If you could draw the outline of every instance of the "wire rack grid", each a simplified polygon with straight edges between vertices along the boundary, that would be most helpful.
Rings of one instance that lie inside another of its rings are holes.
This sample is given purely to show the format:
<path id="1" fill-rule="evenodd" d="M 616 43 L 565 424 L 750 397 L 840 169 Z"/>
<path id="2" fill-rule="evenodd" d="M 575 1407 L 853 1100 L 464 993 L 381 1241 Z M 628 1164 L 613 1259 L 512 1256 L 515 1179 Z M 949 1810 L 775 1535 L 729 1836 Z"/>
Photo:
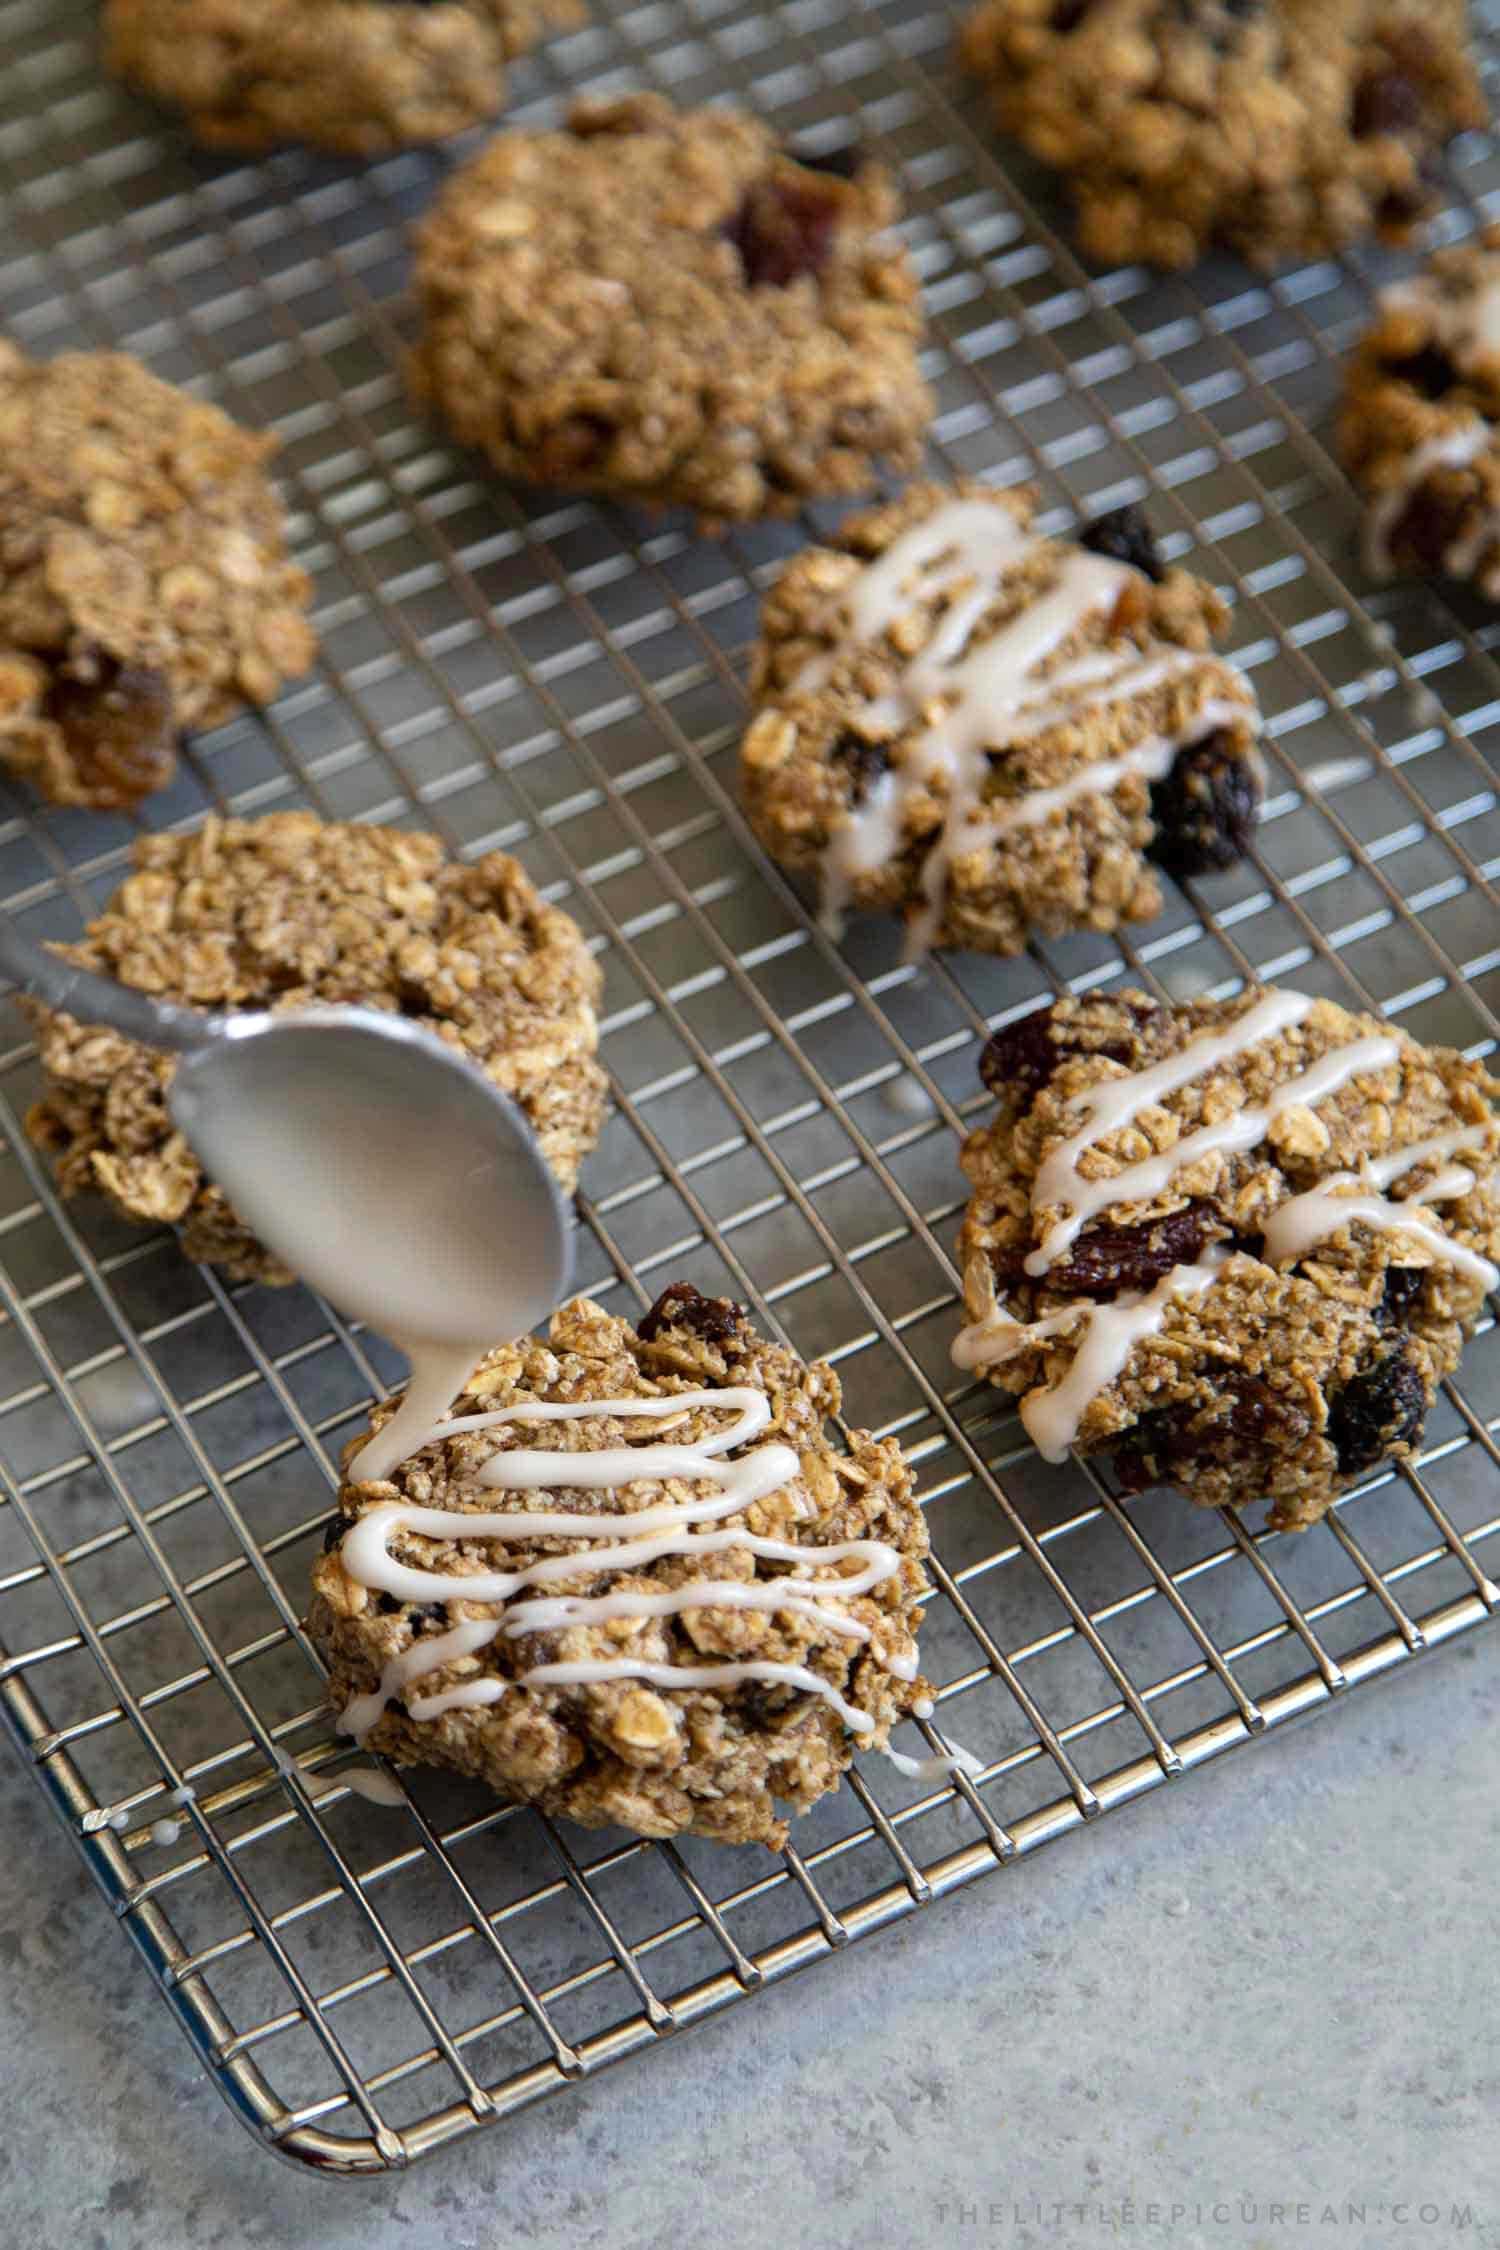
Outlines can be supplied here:
<path id="1" fill-rule="evenodd" d="M 916 1464 L 937 1558 L 923 1644 L 945 1728 L 983 1759 L 982 1777 L 936 1786 L 866 1766 L 774 1856 L 567 1831 L 435 1774 L 412 1775 L 396 1812 L 351 1794 L 299 1618 L 339 1447 L 400 1363 L 306 1292 L 234 1288 L 92 1207 L 62 1208 L 20 1128 L 37 1065 L 17 1017 L 0 1061 L 0 1704 L 18 1746 L 232 2107 L 281 2154 L 346 2175 L 396 2166 L 657 2040 L 1492 1616 L 1500 1352 L 1487 1324 L 1432 1416 L 1420 1461 L 1379 1474 L 1296 1541 L 1035 1459 L 1004 1400 L 953 1378 L 955 1137 L 977 1113 L 976 1040 L 1051 995 L 1133 981 L 1175 998 L 1273 977 L 1377 1009 L 1418 1035 L 1487 1055 L 1500 1033 L 1500 815 L 1485 740 L 1500 718 L 1494 620 L 1428 587 L 1369 592 L 1354 558 L 1356 510 L 1326 443 L 1338 363 L 1388 265 L 1360 255 L 1257 281 L 1221 262 L 1184 279 L 1086 272 L 1069 253 L 1046 185 L 994 140 L 950 56 L 957 11 L 922 1 L 608 5 L 517 73 L 513 123 L 550 120 L 568 91 L 652 83 L 686 102 L 737 96 L 816 146 L 857 130 L 901 170 L 928 305 L 938 470 L 1040 482 L 1052 523 L 1147 495 L 1169 551 L 1223 584 L 1268 719 L 1273 788 L 1250 864 L 1182 895 L 1128 943 L 1078 936 L 1005 963 L 958 956 L 902 967 L 893 930 L 872 921 L 834 949 L 744 830 L 731 774 L 757 596 L 783 556 L 825 521 L 698 541 L 683 524 L 502 487 L 412 414 L 403 391 L 405 232 L 444 168 L 428 153 L 346 168 L 294 150 L 254 164 L 212 159 L 98 76 L 91 6 L 7 0 L 0 110 L 0 318 L 30 351 L 112 344 L 278 434 L 296 547 L 317 581 L 320 669 L 269 712 L 203 738 L 143 822 L 186 829 L 211 807 L 422 823 L 466 855 L 503 846 L 580 919 L 603 963 L 614 1112 L 580 1198 L 580 1285 L 628 1310 L 681 1274 L 745 1299 L 769 1328 L 839 1367 L 849 1420 L 899 1434 Z M 132 827 L 10 797 L 0 809 L 0 900 L 36 935 L 67 937 L 121 879 Z M 1500 187 L 1500 155 L 1479 137 L 1456 150 L 1445 236 L 1467 233 Z"/>

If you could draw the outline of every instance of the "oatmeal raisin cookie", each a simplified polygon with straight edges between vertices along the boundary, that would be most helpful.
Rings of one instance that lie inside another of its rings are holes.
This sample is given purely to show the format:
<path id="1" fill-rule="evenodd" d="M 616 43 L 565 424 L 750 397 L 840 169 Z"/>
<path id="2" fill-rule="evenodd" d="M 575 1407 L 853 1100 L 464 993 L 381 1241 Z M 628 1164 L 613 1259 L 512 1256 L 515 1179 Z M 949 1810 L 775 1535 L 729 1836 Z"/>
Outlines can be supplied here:
<path id="1" fill-rule="evenodd" d="M 868 490 L 880 455 L 901 469 L 914 467 L 934 403 L 916 368 L 921 321 L 916 275 L 889 230 L 898 202 L 884 170 L 850 157 L 847 174 L 790 154 L 762 122 L 730 109 L 678 112 L 660 96 L 577 103 L 563 132 L 507 132 L 453 177 L 417 231 L 417 283 L 425 321 L 412 372 L 419 394 L 507 477 L 694 509 L 705 524 L 795 512 L 808 497 Z"/>
<path id="2" fill-rule="evenodd" d="M 311 582 L 287 559 L 282 512 L 262 466 L 275 441 L 241 428 L 218 409 L 166 384 L 126 355 L 77 351 L 40 364 L 0 339 L 0 764 L 28 779 L 55 803 L 126 809 L 173 777 L 179 733 L 214 726 L 247 704 L 263 704 L 311 665 L 316 645 L 305 617 Z"/>
<path id="3" fill-rule="evenodd" d="M 1250 989 L 1231 1000 L 1162 1006 L 1137 991 L 1063 1001 L 996 1034 L 980 1066 L 1000 1105 L 993 1120 L 968 1136 L 962 1162 L 973 1190 L 960 1243 L 968 1324 L 955 1348 L 956 1363 L 1021 1396 L 1023 1422 L 1049 1459 L 1068 1449 L 1110 1456 L 1127 1490 L 1168 1483 L 1202 1505 L 1270 1500 L 1272 1526 L 1292 1531 L 1312 1523 L 1384 1458 L 1413 1450 L 1440 1379 L 1454 1368 L 1500 1259 L 1500 1083 L 1454 1051 L 1427 1049 L 1382 1021 L 1293 993 Z"/>
<path id="4" fill-rule="evenodd" d="M 1467 0 L 983 0 L 964 28 L 963 57 L 985 86 L 1000 125 L 1065 177 L 1073 194 L 1083 249 L 1106 264 L 1138 259 L 1169 268 L 1188 266 L 1218 243 L 1261 265 L 1323 253 L 1371 231 L 1399 240 L 1442 198 L 1441 152 L 1457 132 L 1483 124 L 1487 114 L 1467 45 Z"/>
<path id="5" fill-rule="evenodd" d="M 496 114 L 505 100 L 505 64 L 547 35 L 583 21 L 582 0 L 296 0 L 105 0 L 105 64 L 116 75 L 184 112 L 195 136 L 207 143 L 257 150 L 290 139 L 353 155 L 370 155 L 447 138 Z"/>
<path id="6" fill-rule="evenodd" d="M 942 945 L 1013 954 L 1035 933 L 1111 929 L 1156 915 L 1162 903 L 1156 868 L 1184 877 L 1229 867 L 1245 852 L 1261 796 L 1256 700 L 1244 674 L 1209 650 L 1228 613 L 1209 585 L 1163 563 L 1140 510 L 1123 507 L 1082 528 L 1075 542 L 1033 536 L 1029 493 L 925 485 L 844 525 L 835 546 L 804 549 L 769 592 L 751 678 L 758 711 L 741 748 L 741 781 L 750 822 L 772 856 L 792 871 L 817 877 L 831 926 L 850 908 L 901 913 L 914 951 Z"/>
<path id="7" fill-rule="evenodd" d="M 675 1283 L 636 1328 L 582 1298 L 555 1314 L 547 1344 L 528 1340 L 490 1352 L 452 1411 L 459 1417 L 528 1405 L 601 1403 L 598 1415 L 439 1434 L 382 1482 L 345 1482 L 315 1575 L 308 1629 L 331 1665 L 330 1699 L 364 1741 L 402 1763 L 444 1766 L 481 1779 L 502 1794 L 588 1825 L 779 1846 L 788 1834 L 781 1806 L 801 1811 L 837 1785 L 860 1742 L 884 1746 L 892 1727 L 930 1692 L 915 1671 L 927 1536 L 900 1444 L 852 1431 L 845 1448 L 826 1427 L 840 1403 L 835 1373 L 760 1338 L 735 1306 Z M 732 1388 L 752 1394 L 765 1418 L 763 1430 L 731 1450 L 738 1462 L 772 1443 L 790 1449 L 785 1480 L 739 1509 L 691 1518 L 695 1531 L 739 1533 L 746 1543 L 657 1554 L 622 1571 L 597 1547 L 577 1549 L 578 1569 L 545 1582 L 544 1596 L 608 1602 L 611 1614 L 521 1615 L 518 1588 L 508 1604 L 463 1599 L 462 1582 L 479 1572 L 518 1573 L 571 1549 L 564 1537 L 455 1538 L 407 1513 L 383 1539 L 395 1563 L 456 1580 L 452 1597 L 415 1599 L 376 1585 L 348 1535 L 382 1508 L 570 1513 L 610 1522 L 677 1502 L 723 1503 L 720 1483 L 690 1474 L 646 1474 L 605 1490 L 568 1484 L 568 1465 L 604 1446 L 689 1448 L 733 1426 Z M 540 1491 L 505 1488 L 503 1457 L 518 1446 L 556 1453 L 558 1479 Z M 668 1419 L 611 1414 L 616 1401 L 660 1400 Z M 850 1596 L 835 1590 L 869 1564 L 878 1555 L 878 1582 Z M 729 1581 L 735 1605 L 673 1598 Z M 800 1591 L 775 1605 L 754 1598 L 794 1575 Z M 552 1667 L 608 1667 L 593 1677 L 527 1677 Z M 437 1661 L 421 1661 L 427 1640 L 445 1642 Z M 375 1408 L 372 1430 L 390 1419 L 390 1403 Z M 840 1705 L 867 1723 L 854 1735 Z M 850 1541 L 879 1545 L 831 1556 Z"/>

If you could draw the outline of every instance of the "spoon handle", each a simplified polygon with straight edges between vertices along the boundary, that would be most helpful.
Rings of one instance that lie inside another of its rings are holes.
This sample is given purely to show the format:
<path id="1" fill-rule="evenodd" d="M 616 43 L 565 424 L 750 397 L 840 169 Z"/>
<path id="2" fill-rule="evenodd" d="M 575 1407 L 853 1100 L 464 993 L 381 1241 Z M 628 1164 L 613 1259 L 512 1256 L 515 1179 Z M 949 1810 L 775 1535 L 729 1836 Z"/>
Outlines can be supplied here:
<path id="1" fill-rule="evenodd" d="M 101 1024 L 142 1044 L 172 1052 L 188 1052 L 207 1043 L 214 1035 L 215 1019 L 191 1008 L 153 998 L 115 980 L 77 966 L 22 933 L 10 918 L 0 916 L 0 968 L 20 992 L 88 1024 Z"/>

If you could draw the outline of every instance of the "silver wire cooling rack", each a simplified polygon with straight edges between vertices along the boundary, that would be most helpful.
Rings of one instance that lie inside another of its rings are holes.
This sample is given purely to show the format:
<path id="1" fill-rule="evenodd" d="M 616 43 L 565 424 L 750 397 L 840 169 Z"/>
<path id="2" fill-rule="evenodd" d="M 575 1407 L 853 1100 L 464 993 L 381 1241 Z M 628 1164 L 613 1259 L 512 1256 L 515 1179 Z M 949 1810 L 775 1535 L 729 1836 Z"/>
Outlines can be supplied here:
<path id="1" fill-rule="evenodd" d="M 430 1773 L 392 1810 L 350 1794 L 299 1619 L 340 1444 L 400 1363 L 306 1292 L 235 1288 L 95 1209 L 61 1207 L 19 1128 L 37 1073 L 18 1018 L 0 1062 L 0 1701 L 14 1739 L 203 2060 L 247 2126 L 282 2154 L 337 2173 L 393 2167 L 607 2065 L 1491 1617 L 1500 1515 L 1500 1338 L 1487 1326 L 1431 1419 L 1421 1461 L 1378 1476 L 1300 1540 L 1038 1462 L 1002 1399 L 953 1377 L 955 1136 L 981 1106 L 973 1064 L 981 1033 L 1057 993 L 1134 980 L 1176 997 L 1275 978 L 1381 1010 L 1418 1036 L 1489 1054 L 1500 1032 L 1500 811 L 1488 750 L 1500 725 L 1499 621 L 1459 595 L 1364 587 L 1351 498 L 1327 447 L 1338 365 L 1391 261 L 1319 262 L 1267 283 L 1224 261 L 1178 281 L 1132 269 L 1092 278 L 1069 253 L 1047 185 L 993 138 L 950 56 L 957 11 L 925 0 L 611 4 L 517 73 L 515 122 L 548 120 L 569 89 L 652 83 L 688 103 L 734 94 L 816 145 L 858 130 L 902 170 L 930 314 L 938 468 L 1040 484 L 1057 523 L 1146 494 L 1170 548 L 1232 593 L 1236 647 L 1269 713 L 1272 790 L 1252 863 L 1193 891 L 1127 944 L 1079 936 L 1008 963 L 953 956 L 913 971 L 877 921 L 835 950 L 747 837 L 732 790 L 742 671 L 760 588 L 809 527 L 700 541 L 682 524 L 504 488 L 410 413 L 402 388 L 404 233 L 445 162 L 424 153 L 357 168 L 292 151 L 255 163 L 215 160 L 102 81 L 82 0 L 0 3 L 0 322 L 32 352 L 112 343 L 278 433 L 297 549 L 317 579 L 322 666 L 274 709 L 200 741 L 145 823 L 187 828 L 212 806 L 420 822 L 467 854 L 503 846 L 582 921 L 603 962 L 615 1115 L 584 1179 L 579 1285 L 626 1309 L 681 1275 L 749 1301 L 764 1324 L 839 1366 L 851 1420 L 899 1434 L 915 1460 L 938 1561 L 923 1646 L 945 1729 L 984 1759 L 983 1778 L 934 1787 L 870 1766 L 803 1822 L 783 1856 L 566 1831 Z M 130 825 L 9 795 L 0 804 L 0 901 L 38 936 L 69 936 L 126 869 Z M 1455 150 L 1448 237 L 1500 204 L 1500 149 L 1479 138 Z"/>

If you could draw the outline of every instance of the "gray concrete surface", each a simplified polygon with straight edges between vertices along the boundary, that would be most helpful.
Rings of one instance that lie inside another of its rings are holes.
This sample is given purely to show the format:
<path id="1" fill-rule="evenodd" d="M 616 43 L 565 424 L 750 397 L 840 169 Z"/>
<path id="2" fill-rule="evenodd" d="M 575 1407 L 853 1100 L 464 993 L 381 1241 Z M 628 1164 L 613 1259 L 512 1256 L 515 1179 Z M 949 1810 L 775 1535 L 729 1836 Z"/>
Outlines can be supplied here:
<path id="1" fill-rule="evenodd" d="M 38 1798 L 7 1771 L 7 1849 L 0 1864 L 0 1952 L 8 2004 L 0 2058 L 0 2240 L 32 2250 L 170 2250 L 315 2244 L 319 2250 L 493 2250 L 519 2242 L 545 2250 L 845 2249 L 859 2242 L 926 2250 L 1085 2250 L 1097 2243 L 1369 2250 L 1394 2245 L 1500 2244 L 1500 2039 L 1497 2035 L 1496 1869 L 1500 1851 L 1500 1634 L 1489 1632 L 1043 1852 L 680 2041 L 391 2181 L 337 2185 L 292 2173 L 252 2145 L 218 2102 Z"/>

